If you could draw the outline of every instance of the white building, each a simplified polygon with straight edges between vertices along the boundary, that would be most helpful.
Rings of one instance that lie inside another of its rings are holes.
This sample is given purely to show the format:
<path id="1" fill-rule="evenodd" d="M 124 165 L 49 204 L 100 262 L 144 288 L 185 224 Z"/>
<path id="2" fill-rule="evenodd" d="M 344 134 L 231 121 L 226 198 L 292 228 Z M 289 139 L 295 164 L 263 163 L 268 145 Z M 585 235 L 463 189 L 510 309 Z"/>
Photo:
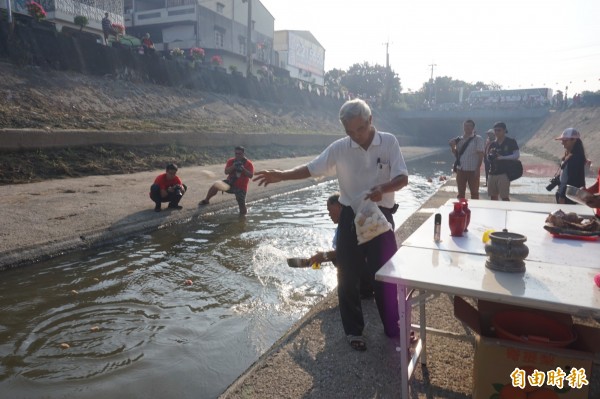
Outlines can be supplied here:
<path id="1" fill-rule="evenodd" d="M 289 71 L 290 77 L 320 86 L 324 86 L 324 69 L 325 49 L 309 31 L 289 30 L 276 31 L 274 35 L 274 49 L 279 55 L 279 67 L 283 68 Z"/>
<path id="2" fill-rule="evenodd" d="M 260 66 L 274 63 L 273 41 L 274 27 L 274 18 L 259 0 L 252 0 L 251 17 L 251 37 L 248 41 L 248 0 L 125 0 L 125 22 L 128 33 L 139 36 L 149 32 L 157 50 L 169 50 L 176 48 L 187 50 L 193 47 L 199 47 L 204 49 L 208 58 L 214 55 L 220 55 L 224 62 L 224 67 L 235 66 L 241 72 L 246 72 L 246 60 L 249 43 L 253 51 L 254 70 Z"/>
<path id="3" fill-rule="evenodd" d="M 46 20 L 54 22 L 59 32 L 65 26 L 79 30 L 79 26 L 74 25 L 74 16 L 85 16 L 88 20 L 88 26 L 83 30 L 97 33 L 100 39 L 102 34 L 101 20 L 104 18 L 105 12 L 109 12 L 109 17 L 113 23 L 123 24 L 123 0 L 37 0 L 47 13 Z M 26 7 L 27 0 L 10 0 L 12 12 L 20 14 L 28 14 Z M 6 0 L 0 0 L 0 8 L 6 8 Z"/>

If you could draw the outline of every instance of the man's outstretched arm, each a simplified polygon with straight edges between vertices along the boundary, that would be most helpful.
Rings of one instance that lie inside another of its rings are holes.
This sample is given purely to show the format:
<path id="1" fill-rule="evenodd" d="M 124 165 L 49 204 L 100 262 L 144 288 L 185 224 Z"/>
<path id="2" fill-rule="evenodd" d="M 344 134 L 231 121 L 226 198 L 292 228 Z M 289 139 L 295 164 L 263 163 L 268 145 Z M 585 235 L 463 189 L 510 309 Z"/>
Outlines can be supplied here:
<path id="1" fill-rule="evenodd" d="M 310 177 L 311 175 L 307 166 L 303 165 L 295 168 L 283 171 L 279 170 L 268 170 L 260 171 L 256 172 L 253 181 L 257 181 L 260 186 L 264 185 L 265 187 L 269 184 L 273 183 L 277 183 L 286 180 L 293 180 L 304 179 Z"/>

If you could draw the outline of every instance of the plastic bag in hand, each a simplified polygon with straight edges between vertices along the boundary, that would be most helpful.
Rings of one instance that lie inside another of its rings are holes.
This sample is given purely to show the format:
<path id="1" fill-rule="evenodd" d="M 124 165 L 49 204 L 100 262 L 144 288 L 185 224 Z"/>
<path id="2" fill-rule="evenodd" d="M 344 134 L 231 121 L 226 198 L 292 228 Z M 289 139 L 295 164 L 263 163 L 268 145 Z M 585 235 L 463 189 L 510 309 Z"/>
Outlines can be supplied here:
<path id="1" fill-rule="evenodd" d="M 367 242 L 391 229 L 392 225 L 387 220 L 384 215 L 378 207 L 376 203 L 368 199 L 361 201 L 356 211 L 356 215 L 354 220 L 358 242 L 359 245 Z"/>

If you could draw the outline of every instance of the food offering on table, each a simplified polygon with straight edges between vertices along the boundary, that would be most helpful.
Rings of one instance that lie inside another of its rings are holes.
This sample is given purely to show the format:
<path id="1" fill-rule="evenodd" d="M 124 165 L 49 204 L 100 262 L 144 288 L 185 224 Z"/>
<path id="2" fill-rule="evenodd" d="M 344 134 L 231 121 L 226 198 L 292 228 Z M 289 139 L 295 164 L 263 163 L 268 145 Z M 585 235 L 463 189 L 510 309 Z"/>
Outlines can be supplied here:
<path id="1" fill-rule="evenodd" d="M 550 214 L 547 218 L 544 228 L 552 234 L 556 236 L 583 237 L 592 237 L 595 239 L 600 233 L 600 222 L 594 216 L 587 217 L 583 217 L 573 212 L 565 213 L 561 209 Z"/>

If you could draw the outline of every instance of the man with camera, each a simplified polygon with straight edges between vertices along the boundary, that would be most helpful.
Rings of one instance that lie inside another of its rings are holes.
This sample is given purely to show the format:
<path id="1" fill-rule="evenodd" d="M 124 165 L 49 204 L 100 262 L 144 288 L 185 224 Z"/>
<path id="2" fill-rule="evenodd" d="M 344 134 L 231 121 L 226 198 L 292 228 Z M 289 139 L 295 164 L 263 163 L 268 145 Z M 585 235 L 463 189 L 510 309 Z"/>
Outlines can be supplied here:
<path id="1" fill-rule="evenodd" d="M 509 195 L 510 193 L 510 181 L 507 172 L 510 166 L 507 162 L 518 160 L 520 156 L 519 148 L 517 142 L 512 138 L 506 136 L 507 131 L 505 122 L 498 122 L 493 126 L 496 139 L 489 146 L 486 156 L 490 162 L 490 166 L 488 184 L 488 193 L 491 200 L 497 200 L 501 197 L 503 201 L 510 201 Z"/>
<path id="2" fill-rule="evenodd" d="M 178 169 L 176 164 L 171 163 L 166 166 L 166 172 L 158 175 L 150 189 L 150 197 L 155 203 L 155 212 L 161 212 L 161 202 L 169 202 L 168 209 L 172 209 L 179 210 L 183 208 L 179 204 L 179 203 L 187 188 L 176 174 Z"/>
<path id="3" fill-rule="evenodd" d="M 450 149 L 456 158 L 454 171 L 456 172 L 456 180 L 458 192 L 457 198 L 465 198 L 467 185 L 468 185 L 472 199 L 479 199 L 480 175 L 480 170 L 484 155 L 484 141 L 475 131 L 475 122 L 471 119 L 464 121 L 463 126 L 464 135 L 449 140 Z"/>
<path id="4" fill-rule="evenodd" d="M 245 148 L 238 145 L 235 149 L 235 156 L 227 160 L 224 172 L 229 177 L 221 182 L 217 182 L 210 187 L 205 198 L 201 201 L 199 205 L 205 205 L 209 204 L 210 199 L 221 190 L 230 194 L 234 194 L 239 207 L 240 216 L 247 214 L 246 201 L 246 197 L 249 181 L 253 176 L 254 172 L 254 167 L 251 161 L 245 158 Z M 228 187 L 225 191 L 221 184 L 225 183 Z"/>

